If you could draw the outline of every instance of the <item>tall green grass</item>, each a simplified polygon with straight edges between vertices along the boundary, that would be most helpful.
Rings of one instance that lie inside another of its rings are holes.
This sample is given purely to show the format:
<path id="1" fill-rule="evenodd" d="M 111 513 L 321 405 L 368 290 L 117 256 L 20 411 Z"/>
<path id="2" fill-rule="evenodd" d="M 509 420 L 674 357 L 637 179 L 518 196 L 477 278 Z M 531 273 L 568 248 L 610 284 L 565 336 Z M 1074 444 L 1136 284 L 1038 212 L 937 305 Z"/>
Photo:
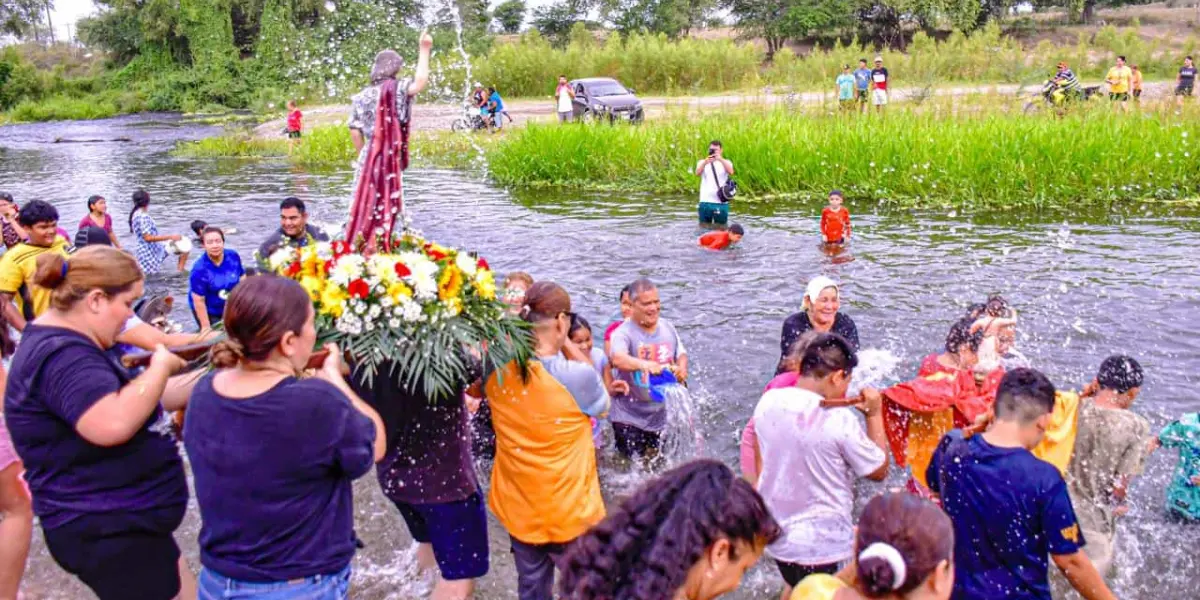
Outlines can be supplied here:
<path id="1" fill-rule="evenodd" d="M 532 125 L 512 133 L 488 155 L 494 180 L 507 186 L 557 186 L 693 194 L 699 185 L 693 171 L 713 138 L 723 141 L 726 156 L 734 162 L 745 201 L 822 196 L 837 187 L 853 198 L 909 204 L 979 207 L 1056 206 L 1138 199 L 1195 197 L 1200 186 L 1199 111 L 1193 110 L 1178 118 L 1171 113 L 1117 115 L 1104 103 L 1060 118 L 1050 114 L 1035 115 L 989 112 L 954 116 L 934 110 L 893 110 L 882 117 L 837 114 L 801 115 L 784 107 L 763 113 L 717 114 L 650 121 L 638 127 Z"/>

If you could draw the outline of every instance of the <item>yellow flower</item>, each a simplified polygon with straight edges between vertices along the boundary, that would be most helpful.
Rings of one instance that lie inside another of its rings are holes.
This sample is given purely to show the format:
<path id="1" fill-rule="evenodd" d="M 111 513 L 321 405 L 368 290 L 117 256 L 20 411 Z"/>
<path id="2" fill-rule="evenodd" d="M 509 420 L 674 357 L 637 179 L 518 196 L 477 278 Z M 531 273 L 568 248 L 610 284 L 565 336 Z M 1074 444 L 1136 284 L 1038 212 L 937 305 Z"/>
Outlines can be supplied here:
<path id="1" fill-rule="evenodd" d="M 493 300 L 496 296 L 496 286 L 493 271 L 480 269 L 477 273 L 475 279 L 475 286 L 479 296 L 487 300 Z"/>
<path id="2" fill-rule="evenodd" d="M 407 285 L 401 282 L 396 282 L 387 287 L 387 294 L 394 302 L 399 303 L 402 297 L 412 298 L 414 292 Z"/>
<path id="3" fill-rule="evenodd" d="M 439 293 L 439 299 L 445 301 L 454 298 L 458 298 L 462 290 L 464 280 L 462 272 L 452 264 L 446 267 L 439 279 L 438 285 Z"/>
<path id="4" fill-rule="evenodd" d="M 324 286 L 324 281 L 314 275 L 305 274 L 301 276 L 299 283 L 308 294 L 312 302 L 317 302 L 321 297 Z"/>
<path id="5" fill-rule="evenodd" d="M 300 275 L 302 279 L 309 277 L 317 278 L 324 275 L 324 261 L 320 260 L 314 250 L 306 253 L 302 261 L 302 267 Z"/>
<path id="6" fill-rule="evenodd" d="M 320 298 L 321 306 L 320 313 L 324 315 L 330 315 L 334 317 L 340 317 L 344 309 L 344 304 L 349 298 L 348 292 L 336 285 L 326 285 L 323 290 Z"/>
<path id="7" fill-rule="evenodd" d="M 454 297 L 444 301 L 444 305 L 452 316 L 458 316 L 462 311 L 463 304 L 461 298 L 457 297 Z"/>

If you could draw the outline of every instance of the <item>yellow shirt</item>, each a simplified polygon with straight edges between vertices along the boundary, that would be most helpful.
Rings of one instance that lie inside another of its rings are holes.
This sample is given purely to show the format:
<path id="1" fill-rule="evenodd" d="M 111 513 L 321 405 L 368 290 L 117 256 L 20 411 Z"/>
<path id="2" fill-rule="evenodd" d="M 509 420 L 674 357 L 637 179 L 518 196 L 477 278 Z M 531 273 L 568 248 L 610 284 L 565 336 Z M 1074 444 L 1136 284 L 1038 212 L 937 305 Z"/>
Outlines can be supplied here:
<path id="1" fill-rule="evenodd" d="M 25 285 L 32 303 L 32 314 L 36 317 L 45 312 L 50 304 L 51 290 L 34 285 L 32 281 L 37 268 L 37 257 L 47 252 L 56 252 L 66 257 L 67 240 L 57 235 L 54 242 L 50 247 L 35 246 L 23 242 L 8 250 L 0 259 L 0 292 L 12 294 L 17 308 L 27 314 L 20 288 Z"/>
<path id="2" fill-rule="evenodd" d="M 1114 67 L 1109 70 L 1105 80 L 1110 83 L 1110 93 L 1128 93 L 1130 90 L 1130 86 L 1132 78 L 1132 70 L 1128 67 Z"/>
<path id="3" fill-rule="evenodd" d="M 840 578 L 826 574 L 813 574 L 804 578 L 792 592 L 789 600 L 833 600 L 838 591 L 848 587 Z"/>

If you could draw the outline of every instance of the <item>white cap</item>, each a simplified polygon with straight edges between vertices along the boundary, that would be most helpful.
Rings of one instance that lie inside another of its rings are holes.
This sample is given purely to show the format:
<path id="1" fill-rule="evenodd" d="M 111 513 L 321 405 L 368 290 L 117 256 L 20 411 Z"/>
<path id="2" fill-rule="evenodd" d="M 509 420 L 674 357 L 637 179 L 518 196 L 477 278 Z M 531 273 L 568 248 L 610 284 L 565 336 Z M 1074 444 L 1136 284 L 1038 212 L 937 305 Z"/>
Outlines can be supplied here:
<path id="1" fill-rule="evenodd" d="M 831 287 L 836 289 L 840 298 L 840 288 L 839 284 L 830 278 L 825 276 L 817 276 L 809 281 L 806 288 L 805 299 L 814 304 L 816 303 L 822 291 Z"/>

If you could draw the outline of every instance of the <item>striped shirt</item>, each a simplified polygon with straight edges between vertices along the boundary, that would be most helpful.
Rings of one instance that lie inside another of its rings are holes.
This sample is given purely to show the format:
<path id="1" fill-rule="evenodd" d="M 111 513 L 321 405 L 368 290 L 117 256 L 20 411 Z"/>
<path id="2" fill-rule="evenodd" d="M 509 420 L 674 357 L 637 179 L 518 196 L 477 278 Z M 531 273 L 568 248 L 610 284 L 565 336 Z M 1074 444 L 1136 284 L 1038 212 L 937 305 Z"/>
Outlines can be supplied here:
<path id="1" fill-rule="evenodd" d="M 1064 90 L 1071 91 L 1076 91 L 1080 88 L 1080 84 L 1075 74 L 1069 69 L 1065 69 L 1057 72 L 1056 79 L 1060 82 L 1059 84 Z"/>

